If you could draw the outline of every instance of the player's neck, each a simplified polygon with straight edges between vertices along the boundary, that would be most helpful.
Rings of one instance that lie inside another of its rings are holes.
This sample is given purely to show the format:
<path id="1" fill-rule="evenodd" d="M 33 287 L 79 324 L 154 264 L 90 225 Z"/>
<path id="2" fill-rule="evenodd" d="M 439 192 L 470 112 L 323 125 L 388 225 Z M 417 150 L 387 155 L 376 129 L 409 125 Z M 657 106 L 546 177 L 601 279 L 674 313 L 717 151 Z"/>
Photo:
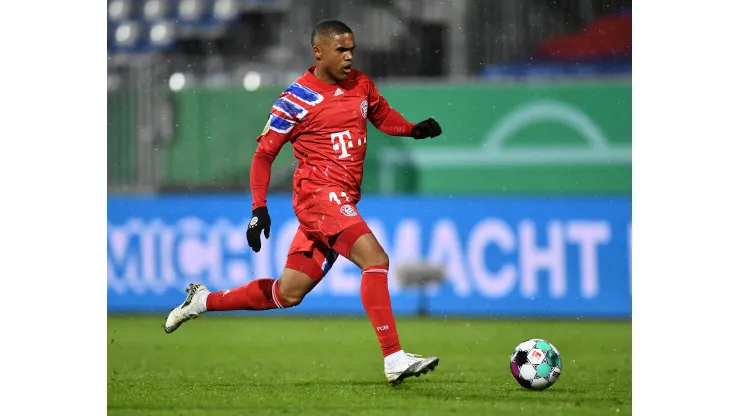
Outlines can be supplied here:
<path id="1" fill-rule="evenodd" d="M 327 84 L 336 84 L 338 83 L 317 65 L 315 70 L 314 71 L 314 75 L 321 81 Z"/>

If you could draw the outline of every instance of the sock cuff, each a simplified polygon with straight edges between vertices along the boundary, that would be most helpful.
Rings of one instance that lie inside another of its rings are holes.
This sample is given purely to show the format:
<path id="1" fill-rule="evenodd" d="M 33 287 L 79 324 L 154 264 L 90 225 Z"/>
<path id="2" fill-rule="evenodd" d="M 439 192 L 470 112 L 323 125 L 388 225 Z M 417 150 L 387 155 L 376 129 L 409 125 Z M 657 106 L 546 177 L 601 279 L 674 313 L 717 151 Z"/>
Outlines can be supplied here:
<path id="1" fill-rule="evenodd" d="M 211 293 L 209 292 L 208 292 L 203 294 L 198 298 L 196 300 L 198 307 L 201 313 L 204 312 L 208 311 L 207 305 L 208 303 L 208 299 Z"/>
<path id="2" fill-rule="evenodd" d="M 272 298 L 275 304 L 278 308 L 284 308 L 282 300 L 280 297 L 278 284 L 278 280 L 276 279 L 273 283 L 271 288 L 271 292 Z"/>
<path id="3" fill-rule="evenodd" d="M 215 294 L 211 292 L 210 292 L 204 296 L 203 307 L 204 305 L 205 311 L 213 310 L 213 305 L 212 301 L 213 301 L 212 297 L 215 298 Z"/>
<path id="4" fill-rule="evenodd" d="M 377 266 L 369 266 L 363 269 L 362 268 L 362 273 L 379 273 L 388 274 L 389 267 L 386 265 L 379 265 Z"/>

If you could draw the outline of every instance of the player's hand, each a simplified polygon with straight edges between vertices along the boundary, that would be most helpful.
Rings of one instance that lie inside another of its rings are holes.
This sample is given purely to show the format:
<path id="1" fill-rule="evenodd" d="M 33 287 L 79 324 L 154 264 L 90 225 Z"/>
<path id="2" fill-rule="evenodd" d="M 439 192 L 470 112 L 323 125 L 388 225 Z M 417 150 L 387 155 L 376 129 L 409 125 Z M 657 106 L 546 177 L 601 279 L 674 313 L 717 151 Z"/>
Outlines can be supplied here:
<path id="1" fill-rule="evenodd" d="M 432 138 L 440 135 L 442 132 L 440 125 L 432 117 L 417 124 L 412 128 L 411 132 L 411 136 L 415 139 L 419 139 Z"/>
<path id="2" fill-rule="evenodd" d="M 271 221 L 268 211 L 266 206 L 264 207 L 259 207 L 253 210 L 252 217 L 249 223 L 247 232 L 246 232 L 248 244 L 255 252 L 259 252 L 261 248 L 261 234 L 264 229 L 265 238 L 269 238 Z"/>

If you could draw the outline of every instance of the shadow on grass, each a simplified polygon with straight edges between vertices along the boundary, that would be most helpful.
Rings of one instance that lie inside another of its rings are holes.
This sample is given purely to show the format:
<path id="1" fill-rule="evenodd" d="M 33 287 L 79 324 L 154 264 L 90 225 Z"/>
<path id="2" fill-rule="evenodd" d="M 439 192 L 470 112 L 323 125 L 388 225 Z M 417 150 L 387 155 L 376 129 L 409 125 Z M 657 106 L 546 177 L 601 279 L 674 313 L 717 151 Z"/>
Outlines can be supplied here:
<path id="1" fill-rule="evenodd" d="M 621 396 L 605 397 L 603 391 L 595 392 L 585 387 L 575 386 L 554 386 L 543 391 L 526 390 L 518 386 L 486 385 L 478 383 L 472 384 L 468 381 L 458 380 L 446 380 L 442 381 L 424 380 L 416 383 L 406 383 L 396 388 L 400 393 L 412 397 L 423 397 L 440 400 L 457 400 L 487 402 L 514 403 L 520 403 L 525 400 L 535 403 L 557 403 L 581 406 L 631 405 L 631 396 Z"/>

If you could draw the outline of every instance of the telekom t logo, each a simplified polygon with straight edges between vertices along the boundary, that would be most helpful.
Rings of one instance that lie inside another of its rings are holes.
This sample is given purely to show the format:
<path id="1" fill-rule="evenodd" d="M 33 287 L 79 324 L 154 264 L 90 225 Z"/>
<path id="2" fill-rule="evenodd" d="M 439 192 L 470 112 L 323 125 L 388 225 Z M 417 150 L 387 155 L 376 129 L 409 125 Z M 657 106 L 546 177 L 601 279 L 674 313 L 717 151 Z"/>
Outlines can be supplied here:
<path id="1" fill-rule="evenodd" d="M 336 133 L 331 133 L 331 141 L 333 145 L 333 150 L 339 150 L 341 147 L 341 155 L 337 158 L 342 159 L 350 156 L 347 149 L 353 147 L 352 139 L 348 130 Z M 347 140 L 345 142 L 345 135 Z"/>

